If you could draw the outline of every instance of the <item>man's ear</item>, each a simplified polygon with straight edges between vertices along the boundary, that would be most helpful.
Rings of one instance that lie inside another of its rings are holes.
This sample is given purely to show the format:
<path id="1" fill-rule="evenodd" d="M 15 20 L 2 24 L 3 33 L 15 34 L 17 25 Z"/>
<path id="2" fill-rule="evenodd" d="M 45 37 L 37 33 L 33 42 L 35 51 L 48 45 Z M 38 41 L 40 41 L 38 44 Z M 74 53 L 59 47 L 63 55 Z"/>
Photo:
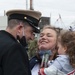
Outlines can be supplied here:
<path id="1" fill-rule="evenodd" d="M 18 34 L 22 31 L 23 25 L 18 25 L 17 28 Z"/>

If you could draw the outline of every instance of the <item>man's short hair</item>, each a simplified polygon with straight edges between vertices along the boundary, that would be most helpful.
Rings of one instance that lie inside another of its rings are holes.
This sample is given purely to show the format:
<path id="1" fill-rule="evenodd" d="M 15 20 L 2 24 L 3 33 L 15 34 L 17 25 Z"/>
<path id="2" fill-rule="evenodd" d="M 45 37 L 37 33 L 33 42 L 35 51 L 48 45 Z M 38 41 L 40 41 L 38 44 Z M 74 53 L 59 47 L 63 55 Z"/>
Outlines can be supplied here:
<path id="1" fill-rule="evenodd" d="M 16 19 L 12 19 L 8 21 L 8 27 L 12 28 L 11 29 L 18 25 L 20 25 L 21 22 L 24 26 L 24 27 L 30 24 L 27 22 Z"/>

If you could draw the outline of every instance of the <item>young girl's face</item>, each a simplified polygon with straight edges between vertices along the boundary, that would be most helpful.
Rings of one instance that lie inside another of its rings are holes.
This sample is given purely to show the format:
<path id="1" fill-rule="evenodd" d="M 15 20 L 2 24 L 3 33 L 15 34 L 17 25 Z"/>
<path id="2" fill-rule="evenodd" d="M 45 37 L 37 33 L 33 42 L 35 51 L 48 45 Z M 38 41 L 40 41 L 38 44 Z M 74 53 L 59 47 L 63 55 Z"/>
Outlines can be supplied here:
<path id="1" fill-rule="evenodd" d="M 59 55 L 63 55 L 66 54 L 66 48 L 62 46 L 60 42 L 58 42 L 58 53 Z"/>

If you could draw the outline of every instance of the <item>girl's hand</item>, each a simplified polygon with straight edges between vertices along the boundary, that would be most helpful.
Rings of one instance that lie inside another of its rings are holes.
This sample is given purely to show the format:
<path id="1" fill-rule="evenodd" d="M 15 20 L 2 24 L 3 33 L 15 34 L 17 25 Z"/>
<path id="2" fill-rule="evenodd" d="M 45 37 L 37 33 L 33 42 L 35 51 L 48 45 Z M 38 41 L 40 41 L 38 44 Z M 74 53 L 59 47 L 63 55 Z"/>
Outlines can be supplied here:
<path id="1" fill-rule="evenodd" d="M 39 71 L 40 75 L 46 75 L 44 72 L 44 68 L 41 68 Z"/>

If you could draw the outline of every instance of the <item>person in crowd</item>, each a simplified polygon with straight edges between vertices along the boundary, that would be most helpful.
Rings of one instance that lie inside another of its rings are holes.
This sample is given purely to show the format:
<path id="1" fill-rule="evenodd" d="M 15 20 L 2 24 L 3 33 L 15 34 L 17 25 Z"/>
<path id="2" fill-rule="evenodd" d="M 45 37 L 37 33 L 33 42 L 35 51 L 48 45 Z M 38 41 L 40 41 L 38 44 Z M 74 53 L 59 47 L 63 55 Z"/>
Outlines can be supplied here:
<path id="1" fill-rule="evenodd" d="M 33 75 L 38 75 L 40 67 L 44 67 L 40 65 L 42 65 L 42 56 L 43 56 L 45 52 L 49 52 L 50 54 L 50 56 L 48 62 L 51 60 L 53 60 L 56 58 L 57 52 L 57 37 L 58 39 L 60 29 L 58 29 L 49 25 L 46 25 L 46 27 L 45 25 L 41 31 L 40 36 L 38 42 L 38 50 L 36 54 L 36 56 L 32 57 L 30 60 L 30 66 L 32 74 Z M 53 61 L 49 62 L 51 63 Z"/>
<path id="2" fill-rule="evenodd" d="M 75 32 L 72 31 L 66 31 L 67 32 L 61 33 L 61 35 L 59 36 L 59 38 L 58 38 L 58 54 L 59 54 L 58 56 L 50 66 L 46 68 L 42 68 L 40 69 L 40 73 L 41 75 L 67 75 L 67 74 L 70 75 L 68 74 L 69 72 L 74 71 L 75 68 Z M 62 73 L 62 72 L 64 72 Z M 61 72 L 60 71 L 61 71 Z M 60 73 L 59 72 L 60 72 Z"/>
<path id="3" fill-rule="evenodd" d="M 31 73 L 30 69 L 28 56 L 26 52 L 26 48 L 25 48 L 27 44 L 27 41 L 32 40 L 33 40 L 34 36 L 34 33 L 38 33 L 39 32 L 38 25 L 41 15 L 41 12 L 37 11 L 29 10 L 22 10 L 16 9 L 18 10 L 10 10 L 6 12 L 6 14 L 8 18 L 8 24 L 6 30 L 1 30 L 0 33 L 0 75 L 31 75 Z"/>

